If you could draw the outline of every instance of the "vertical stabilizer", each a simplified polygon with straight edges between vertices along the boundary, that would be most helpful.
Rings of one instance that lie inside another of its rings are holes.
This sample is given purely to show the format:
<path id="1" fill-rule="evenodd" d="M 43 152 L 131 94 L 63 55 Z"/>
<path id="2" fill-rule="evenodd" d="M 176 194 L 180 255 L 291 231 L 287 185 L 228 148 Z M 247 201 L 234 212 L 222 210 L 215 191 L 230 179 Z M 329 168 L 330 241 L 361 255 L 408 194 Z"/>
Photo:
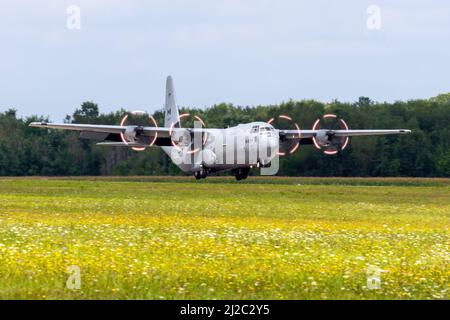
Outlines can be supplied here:
<path id="1" fill-rule="evenodd" d="M 172 77 L 168 75 L 166 82 L 166 91 L 164 111 L 165 113 L 165 119 L 164 123 L 165 127 L 170 127 L 173 123 L 175 127 L 179 127 L 179 115 L 178 108 L 176 103 L 176 99 L 174 86 Z"/>
<path id="2" fill-rule="evenodd" d="M 172 126 L 175 127 L 180 127 L 179 118 L 179 113 L 176 101 L 175 91 L 172 77 L 168 75 L 166 82 L 166 90 L 164 110 L 165 119 L 164 120 L 164 126 L 168 128 Z M 180 152 L 175 148 L 171 146 L 163 146 L 162 149 L 182 171 L 186 172 L 190 172 L 192 165 L 189 163 L 180 163 Z"/>

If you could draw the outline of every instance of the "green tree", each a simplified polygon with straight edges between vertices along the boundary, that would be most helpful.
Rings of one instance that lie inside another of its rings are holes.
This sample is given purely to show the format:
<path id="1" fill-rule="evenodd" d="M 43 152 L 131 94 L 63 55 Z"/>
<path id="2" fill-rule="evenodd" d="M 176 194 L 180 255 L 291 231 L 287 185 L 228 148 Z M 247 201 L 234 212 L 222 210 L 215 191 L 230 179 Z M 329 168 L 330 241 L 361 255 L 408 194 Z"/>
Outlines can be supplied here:
<path id="1" fill-rule="evenodd" d="M 446 177 L 450 177 L 450 151 L 449 151 L 445 154 L 444 154 L 442 158 L 438 160 L 438 171 L 440 175 Z"/>
<path id="2" fill-rule="evenodd" d="M 96 123 L 97 120 L 99 116 L 99 109 L 97 104 L 91 101 L 89 102 L 83 102 L 80 108 L 75 110 L 73 114 L 73 122 L 78 123 Z"/>

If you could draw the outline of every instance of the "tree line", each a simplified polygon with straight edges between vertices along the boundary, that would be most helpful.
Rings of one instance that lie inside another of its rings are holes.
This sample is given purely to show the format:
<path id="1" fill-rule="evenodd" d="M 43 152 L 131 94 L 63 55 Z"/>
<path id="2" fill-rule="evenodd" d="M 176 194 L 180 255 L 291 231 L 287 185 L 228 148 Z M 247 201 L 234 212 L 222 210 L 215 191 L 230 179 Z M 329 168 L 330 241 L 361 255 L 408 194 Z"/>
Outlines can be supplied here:
<path id="1" fill-rule="evenodd" d="M 289 115 L 304 129 L 310 129 L 315 120 L 326 113 L 333 113 L 344 119 L 351 128 L 368 129 L 383 129 L 396 128 L 411 129 L 414 133 L 405 136 L 353 137 L 345 151 L 335 156 L 328 156 L 309 145 L 302 145 L 295 154 L 281 158 L 279 175 L 300 176 L 402 176 L 425 177 L 450 177 L 450 172 L 450 93 L 428 99 L 401 101 L 390 103 L 378 103 L 362 96 L 357 102 L 347 103 L 335 100 L 330 103 L 324 103 L 312 100 L 290 101 L 275 105 L 244 107 L 223 103 L 205 109 L 193 108 L 181 108 L 181 112 L 200 116 L 206 123 L 207 127 L 221 128 L 253 121 L 264 121 L 282 114 Z M 28 124 L 33 121 L 50 121 L 47 117 L 42 116 L 18 117 L 15 108 L 0 112 L 0 176 L 10 176 L 131 175 L 176 175 L 183 174 L 171 162 L 160 148 L 152 147 L 143 152 L 136 152 L 125 148 L 96 146 L 94 141 L 81 140 L 76 132 L 30 128 Z M 100 113 L 98 105 L 93 102 L 85 102 L 63 120 L 69 123 L 118 124 L 127 111 L 123 109 L 108 113 Z M 163 124 L 163 111 L 158 111 L 153 114 L 159 125 Z"/>

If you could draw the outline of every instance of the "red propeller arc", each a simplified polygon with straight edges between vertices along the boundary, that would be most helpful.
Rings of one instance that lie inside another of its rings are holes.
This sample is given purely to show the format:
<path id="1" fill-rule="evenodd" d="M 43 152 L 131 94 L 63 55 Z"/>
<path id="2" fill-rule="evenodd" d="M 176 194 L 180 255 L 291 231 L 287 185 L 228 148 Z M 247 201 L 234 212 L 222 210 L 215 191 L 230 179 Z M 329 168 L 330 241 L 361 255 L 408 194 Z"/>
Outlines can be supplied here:
<path id="1" fill-rule="evenodd" d="M 321 150 L 323 149 L 324 154 L 329 155 L 336 155 L 340 151 L 344 150 L 348 145 L 349 141 L 349 137 L 345 137 L 343 141 L 339 143 L 339 146 L 334 143 L 328 146 L 323 147 L 316 137 L 312 137 L 313 143 L 317 149 Z M 325 114 L 322 118 L 318 118 L 313 125 L 312 130 L 319 130 L 322 126 L 322 122 L 329 122 L 331 119 L 337 127 L 341 130 L 350 130 L 346 122 L 335 114 Z M 327 124 L 323 124 L 323 128 L 327 126 Z"/>
<path id="2" fill-rule="evenodd" d="M 179 114 L 178 121 L 174 122 L 172 122 L 169 128 L 169 134 L 171 138 L 171 142 L 174 147 L 178 150 L 182 150 L 181 149 L 172 138 L 172 134 L 177 123 L 181 125 L 181 119 L 191 117 L 193 117 L 195 121 L 199 121 L 201 123 L 202 127 L 206 127 L 205 123 L 201 117 L 195 115 L 193 116 L 189 113 L 185 113 L 180 115 Z M 199 151 L 200 151 L 201 147 L 198 147 L 193 150 L 189 150 L 185 152 L 188 154 L 193 154 Z M 203 135 L 202 145 L 203 147 L 206 143 L 207 139 L 207 132 Z"/>
<path id="3" fill-rule="evenodd" d="M 284 121 L 284 122 L 288 121 L 293 128 L 298 131 L 298 140 L 287 152 L 286 150 L 282 151 L 278 151 L 277 154 L 280 156 L 284 156 L 287 154 L 291 154 L 295 153 L 298 149 L 300 145 L 301 131 L 299 125 L 289 116 L 282 114 L 277 117 L 273 117 L 266 123 L 273 124 L 275 120 Z"/>
<path id="4" fill-rule="evenodd" d="M 129 115 L 143 115 L 147 113 L 144 111 L 139 110 L 135 110 L 128 113 L 121 119 L 120 126 L 126 126 L 128 121 Z M 124 133 L 120 133 L 120 135 L 122 142 L 128 145 L 131 141 L 128 141 L 125 136 Z M 154 117 L 150 115 L 149 114 L 149 119 L 151 123 L 154 127 L 158 127 L 157 123 Z M 155 135 L 151 141 L 148 146 L 152 146 L 156 142 L 158 135 L 155 131 Z M 137 151 L 143 151 L 147 148 L 145 147 L 132 147 L 132 150 Z"/>

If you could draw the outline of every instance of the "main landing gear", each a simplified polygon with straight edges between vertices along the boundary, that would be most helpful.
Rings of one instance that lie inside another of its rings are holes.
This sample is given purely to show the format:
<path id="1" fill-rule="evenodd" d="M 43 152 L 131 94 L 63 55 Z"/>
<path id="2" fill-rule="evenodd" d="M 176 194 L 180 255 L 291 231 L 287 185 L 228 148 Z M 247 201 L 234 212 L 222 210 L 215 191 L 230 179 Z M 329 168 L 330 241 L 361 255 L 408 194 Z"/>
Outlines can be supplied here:
<path id="1" fill-rule="evenodd" d="M 207 170 L 203 169 L 199 170 L 201 171 L 196 171 L 194 174 L 195 179 L 197 180 L 206 178 L 208 173 Z"/>
<path id="2" fill-rule="evenodd" d="M 236 169 L 232 170 L 232 172 L 235 176 L 236 180 L 243 180 L 247 178 L 250 169 L 248 168 L 238 168 L 240 169 Z"/>
<path id="3" fill-rule="evenodd" d="M 240 168 L 236 169 L 233 169 L 232 172 L 237 180 L 243 180 L 247 178 L 250 170 L 250 168 Z M 202 169 L 193 173 L 196 180 L 198 180 L 206 178 L 208 174 L 208 172 L 206 169 Z"/>

